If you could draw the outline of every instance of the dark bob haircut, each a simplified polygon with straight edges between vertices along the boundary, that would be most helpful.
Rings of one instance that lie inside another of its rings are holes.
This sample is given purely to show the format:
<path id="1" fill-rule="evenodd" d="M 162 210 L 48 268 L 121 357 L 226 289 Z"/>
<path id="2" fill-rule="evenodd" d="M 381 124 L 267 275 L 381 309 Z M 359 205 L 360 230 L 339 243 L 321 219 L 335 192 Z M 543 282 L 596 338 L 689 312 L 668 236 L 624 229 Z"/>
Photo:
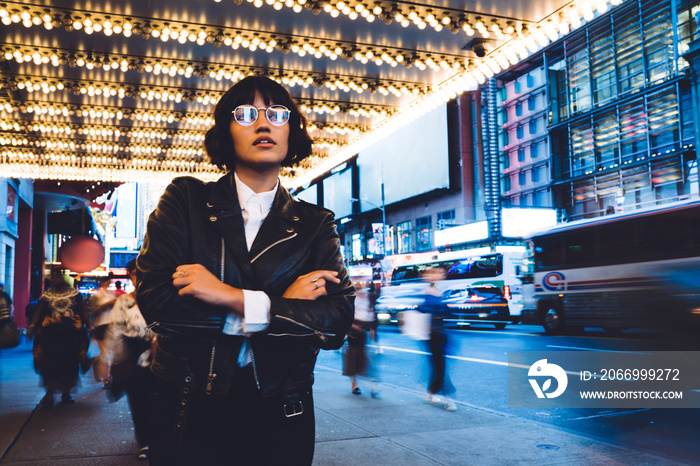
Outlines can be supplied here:
<path id="1" fill-rule="evenodd" d="M 222 97 L 217 104 L 214 111 L 214 126 L 206 133 L 205 146 L 212 163 L 222 169 L 233 170 L 235 166 L 235 156 L 230 128 L 233 110 L 240 105 L 254 103 L 256 95 L 260 95 L 266 105 L 276 104 L 286 106 L 290 111 L 290 119 L 288 123 L 290 127 L 288 152 L 286 157 L 282 162 L 282 166 L 293 166 L 311 154 L 312 146 L 312 140 L 306 128 L 306 119 L 300 112 L 296 104 L 286 88 L 269 78 L 261 76 L 249 76 L 232 86 Z M 265 118 L 263 114 L 259 117 Z"/>

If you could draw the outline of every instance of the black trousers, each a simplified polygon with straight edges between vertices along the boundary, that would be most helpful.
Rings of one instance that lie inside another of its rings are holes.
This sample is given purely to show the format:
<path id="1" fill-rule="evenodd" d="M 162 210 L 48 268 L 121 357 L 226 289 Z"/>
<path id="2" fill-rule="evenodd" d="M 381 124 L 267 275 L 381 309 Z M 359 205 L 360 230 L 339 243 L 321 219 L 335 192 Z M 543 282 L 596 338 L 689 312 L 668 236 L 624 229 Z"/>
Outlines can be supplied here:
<path id="1" fill-rule="evenodd" d="M 152 381 L 154 377 L 148 368 L 137 366 L 135 378 L 129 382 L 125 388 L 128 402 L 132 415 L 134 426 L 136 440 L 140 447 L 146 446 L 150 444 L 150 434 L 149 405 L 151 400 L 152 390 Z"/>
<path id="2" fill-rule="evenodd" d="M 295 411 L 288 405 L 285 413 L 285 403 L 290 400 L 281 395 L 263 398 L 256 386 L 252 369 L 247 367 L 238 369 L 234 376 L 234 383 L 228 395 L 207 395 L 196 389 L 190 398 L 181 441 L 177 449 L 174 442 L 175 425 L 182 407 L 181 387 L 176 387 L 160 379 L 156 379 L 154 397 L 151 404 L 151 417 L 152 427 L 149 457 L 150 465 L 205 465 L 209 466 L 228 465 L 292 465 L 307 466 L 312 464 L 315 442 L 315 422 L 312 390 L 298 394 L 303 410 L 301 414 L 287 417 Z"/>
<path id="3" fill-rule="evenodd" d="M 455 390 L 447 373 L 446 349 L 447 339 L 445 333 L 432 331 L 427 343 L 431 354 L 431 377 L 428 388 L 428 391 L 433 394 L 441 393 L 447 395 L 453 394 Z"/>

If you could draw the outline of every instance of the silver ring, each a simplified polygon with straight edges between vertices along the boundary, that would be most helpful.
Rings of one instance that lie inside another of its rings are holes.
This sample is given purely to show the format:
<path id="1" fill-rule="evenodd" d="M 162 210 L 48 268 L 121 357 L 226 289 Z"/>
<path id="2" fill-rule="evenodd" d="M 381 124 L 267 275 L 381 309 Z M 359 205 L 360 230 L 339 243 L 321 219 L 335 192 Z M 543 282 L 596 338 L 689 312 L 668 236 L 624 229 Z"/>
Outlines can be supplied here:
<path id="1" fill-rule="evenodd" d="M 314 290 L 319 288 L 318 282 L 317 284 L 318 278 L 314 279 L 313 278 L 312 282 L 315 286 Z"/>

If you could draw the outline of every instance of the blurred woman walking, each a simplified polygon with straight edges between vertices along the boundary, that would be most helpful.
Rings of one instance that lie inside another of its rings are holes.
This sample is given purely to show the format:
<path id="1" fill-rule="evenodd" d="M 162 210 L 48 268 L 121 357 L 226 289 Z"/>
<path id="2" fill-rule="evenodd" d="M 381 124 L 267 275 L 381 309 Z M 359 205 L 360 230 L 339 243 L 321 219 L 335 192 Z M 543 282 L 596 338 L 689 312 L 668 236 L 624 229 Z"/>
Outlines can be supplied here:
<path id="1" fill-rule="evenodd" d="M 89 339 L 88 331 L 91 327 L 83 299 L 78 290 L 68 284 L 60 270 L 54 269 L 51 275 L 52 287 L 41 296 L 35 315 L 28 331 L 29 339 L 34 338 L 33 355 L 35 369 L 42 379 L 42 383 L 46 390 L 46 394 L 40 402 L 40 406 L 48 408 L 54 405 L 54 392 L 62 391 L 61 402 L 71 403 L 75 401 L 71 395 L 71 390 L 78 385 L 81 365 L 87 370 Z"/>

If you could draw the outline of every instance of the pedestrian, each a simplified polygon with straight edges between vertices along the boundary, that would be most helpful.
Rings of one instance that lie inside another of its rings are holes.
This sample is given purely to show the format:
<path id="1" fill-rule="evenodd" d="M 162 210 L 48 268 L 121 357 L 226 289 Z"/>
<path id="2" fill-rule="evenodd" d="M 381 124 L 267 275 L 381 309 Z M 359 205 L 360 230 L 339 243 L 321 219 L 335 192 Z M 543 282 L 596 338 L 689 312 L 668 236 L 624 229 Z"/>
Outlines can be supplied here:
<path id="1" fill-rule="evenodd" d="M 4 284 L 0 282 L 0 349 L 6 349 L 13 348 L 19 345 L 20 339 L 20 333 L 15 323 L 14 322 L 12 301 L 9 295 L 4 290 Z"/>
<path id="2" fill-rule="evenodd" d="M 78 290 L 70 286 L 59 269 L 54 269 L 51 274 L 52 285 L 41 297 L 28 332 L 29 339 L 34 339 L 33 350 L 34 366 L 47 392 L 40 402 L 41 407 L 50 408 L 54 403 L 54 395 L 56 391 L 62 392 L 61 401 L 65 403 L 75 403 L 70 391 L 78 385 L 81 366 L 86 371 L 87 355 L 89 344 L 88 331 L 91 327 L 83 299 Z"/>
<path id="3" fill-rule="evenodd" d="M 2 302 L 0 302 L 0 306 L 5 308 L 9 310 L 10 315 L 14 314 L 13 313 L 13 307 L 12 300 L 8 293 L 4 290 L 5 286 L 4 283 L 0 282 L 0 300 L 2 300 Z"/>
<path id="4" fill-rule="evenodd" d="M 367 376 L 372 380 L 371 395 L 375 399 L 379 396 L 378 387 L 378 370 L 371 362 L 367 350 L 368 335 L 370 340 L 377 341 L 377 332 L 378 322 L 374 307 L 376 299 L 375 289 L 372 283 L 356 286 L 355 310 L 353 323 L 348 335 L 347 345 L 343 354 L 343 375 L 350 377 L 353 394 L 361 395 L 361 390 L 357 383 L 357 376 Z"/>
<path id="5" fill-rule="evenodd" d="M 148 460 L 150 429 L 148 415 L 149 403 L 151 395 L 151 376 L 148 367 L 150 363 L 151 346 L 155 336 L 147 326 L 136 302 L 135 291 L 121 295 L 115 301 L 107 333 L 107 339 L 112 357 L 111 371 L 112 381 L 107 397 L 112 401 L 117 401 L 126 393 L 134 425 L 135 436 L 140 449 L 137 457 L 141 460 Z M 137 280 L 135 258 L 126 264 L 131 282 L 135 284 Z"/>
<path id="6" fill-rule="evenodd" d="M 115 289 L 113 292 L 114 295 L 118 298 L 118 297 L 127 293 L 123 288 L 123 286 L 122 282 L 118 280 L 118 281 L 115 282 Z"/>
<path id="7" fill-rule="evenodd" d="M 94 331 L 92 336 L 99 350 L 99 354 L 93 365 L 93 369 L 96 380 L 103 383 L 104 389 L 109 389 L 111 384 L 110 371 L 111 356 L 106 335 L 111 318 L 111 313 L 116 297 L 109 289 L 111 278 L 110 276 L 101 276 L 98 282 L 99 288 L 90 298 L 88 302 L 89 310 L 93 319 Z"/>
<path id="8" fill-rule="evenodd" d="M 417 310 L 431 315 L 429 339 L 427 341 L 427 347 L 430 352 L 431 372 L 427 395 L 427 400 L 432 403 L 441 404 L 448 411 L 456 411 L 456 405 L 451 397 L 455 390 L 447 371 L 447 360 L 446 355 L 449 342 L 448 337 L 444 330 L 444 318 L 448 315 L 447 307 L 443 304 L 442 294 L 435 285 L 440 281 L 445 279 L 446 274 L 444 269 L 439 267 L 431 267 L 423 272 L 422 278 L 427 284 L 424 294 L 424 300 Z"/>
<path id="9" fill-rule="evenodd" d="M 149 457 L 152 465 L 232 465 L 310 465 L 313 460 L 315 425 L 312 391 L 313 369 L 319 349 L 339 349 L 352 323 L 354 291 L 342 258 L 332 212 L 317 206 L 294 200 L 278 179 L 280 168 L 298 163 L 312 153 L 305 119 L 285 88 L 267 77 L 252 76 L 239 81 L 224 94 L 214 110 L 215 125 L 207 132 L 205 145 L 212 162 L 229 173 L 209 184 L 192 178 L 177 178 L 169 185 L 149 219 L 142 249 L 138 257 L 137 299 L 144 316 L 159 336 L 151 369 L 157 380 L 150 418 L 154 421 Z"/>
<path id="10" fill-rule="evenodd" d="M 34 313 L 35 315 L 36 311 L 39 301 L 40 300 L 36 299 L 28 302 L 28 303 L 25 307 L 25 322 L 30 323 L 33 321 Z"/>

